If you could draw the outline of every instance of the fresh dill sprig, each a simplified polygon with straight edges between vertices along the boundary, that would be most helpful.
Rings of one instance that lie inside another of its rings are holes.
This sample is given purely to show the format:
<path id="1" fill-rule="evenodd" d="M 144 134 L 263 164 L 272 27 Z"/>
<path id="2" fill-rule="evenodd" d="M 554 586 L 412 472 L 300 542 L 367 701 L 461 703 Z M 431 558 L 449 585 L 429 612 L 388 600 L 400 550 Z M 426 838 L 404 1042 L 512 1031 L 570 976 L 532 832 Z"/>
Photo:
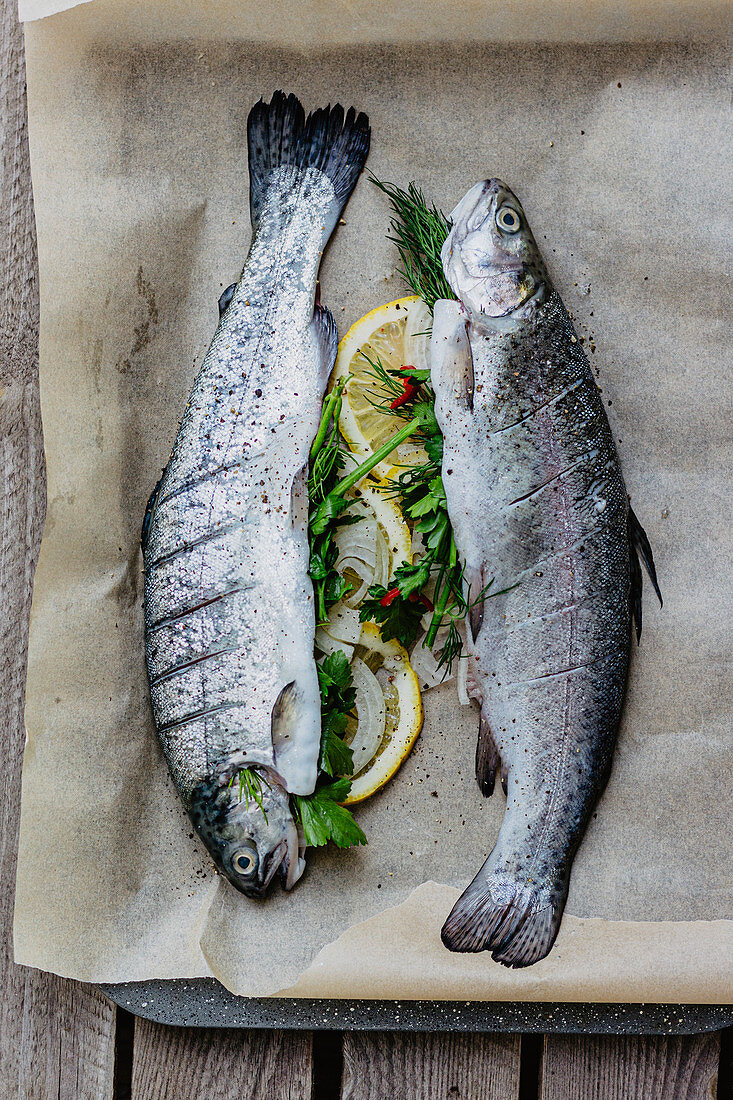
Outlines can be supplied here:
<path id="1" fill-rule="evenodd" d="M 394 184 L 382 181 L 372 174 L 370 179 L 388 198 L 394 212 L 389 224 L 392 235 L 388 237 L 397 247 L 401 262 L 398 272 L 415 294 L 422 298 L 431 310 L 438 299 L 451 299 L 455 297 L 445 277 L 440 255 L 442 247 L 449 233 L 451 224 L 446 216 L 433 204 L 429 205 L 421 189 L 411 182 L 405 190 Z"/>
<path id="2" fill-rule="evenodd" d="M 228 787 L 232 788 L 238 779 L 238 792 L 239 802 L 244 801 L 248 810 L 251 803 L 259 808 L 266 822 L 268 821 L 267 814 L 264 807 L 264 788 L 271 789 L 268 781 L 260 772 L 251 767 L 244 767 L 235 772 L 229 780 Z"/>

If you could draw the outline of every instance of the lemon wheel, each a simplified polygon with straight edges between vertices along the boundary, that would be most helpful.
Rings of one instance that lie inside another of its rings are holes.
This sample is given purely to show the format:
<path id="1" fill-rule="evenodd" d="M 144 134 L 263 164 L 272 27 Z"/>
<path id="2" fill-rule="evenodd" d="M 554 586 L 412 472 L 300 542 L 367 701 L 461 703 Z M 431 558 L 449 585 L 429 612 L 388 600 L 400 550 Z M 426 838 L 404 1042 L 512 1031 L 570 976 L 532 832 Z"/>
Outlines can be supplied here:
<path id="1" fill-rule="evenodd" d="M 406 650 L 396 641 L 384 642 L 374 624 L 367 623 L 362 626 L 361 640 L 357 646 L 354 660 L 362 662 L 376 679 L 383 693 L 385 716 L 383 735 L 375 755 L 353 778 L 350 793 L 344 805 L 351 805 L 360 802 L 374 794 L 392 778 L 409 754 L 422 728 L 424 714 L 417 676 L 411 667 Z M 352 732 L 347 727 L 347 740 L 353 740 Z"/>
<path id="2" fill-rule="evenodd" d="M 368 458 L 394 435 L 401 425 L 399 419 L 388 407 L 395 394 L 380 378 L 380 371 L 401 370 L 409 366 L 424 370 L 429 364 L 429 339 L 432 317 L 425 303 L 415 295 L 390 302 L 371 311 L 353 325 L 340 342 L 331 384 L 351 374 L 346 386 L 339 423 L 341 433 L 351 451 L 361 459 Z M 391 468 L 402 464 L 419 465 L 427 459 L 420 445 L 408 439 L 386 460 L 374 467 L 373 476 L 384 480 Z"/>

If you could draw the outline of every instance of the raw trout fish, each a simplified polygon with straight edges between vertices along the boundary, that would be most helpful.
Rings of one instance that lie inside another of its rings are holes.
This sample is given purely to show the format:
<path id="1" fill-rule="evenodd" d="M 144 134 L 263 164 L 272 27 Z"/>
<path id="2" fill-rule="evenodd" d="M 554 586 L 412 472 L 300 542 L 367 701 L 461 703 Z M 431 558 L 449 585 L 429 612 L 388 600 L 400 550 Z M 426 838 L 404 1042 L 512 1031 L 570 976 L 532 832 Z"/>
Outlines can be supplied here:
<path id="1" fill-rule="evenodd" d="M 278 871 L 289 890 L 305 869 L 288 795 L 312 793 L 316 783 L 320 740 L 320 697 L 314 654 L 315 619 L 307 533 L 307 466 L 310 445 L 317 431 L 325 387 L 336 357 L 337 333 L 331 312 L 314 302 L 321 255 L 362 170 L 371 140 L 367 116 L 339 106 L 317 110 L 306 118 L 299 100 L 277 92 L 269 104 L 260 101 L 249 114 L 248 129 L 252 242 L 241 278 L 221 296 L 219 324 L 193 388 L 169 461 L 149 503 L 143 531 L 147 668 L 155 723 L 173 780 L 198 832 L 220 870 L 236 888 L 251 897 L 263 897 Z M 240 796 L 238 774 L 242 768 L 254 768 L 261 804 Z"/>
<path id="2" fill-rule="evenodd" d="M 591 813 L 607 781 L 621 714 L 630 656 L 632 617 L 641 635 L 641 557 L 659 593 L 650 546 L 629 502 L 608 420 L 588 362 L 565 307 L 552 285 L 518 199 L 502 182 L 490 179 L 473 187 L 451 214 L 452 228 L 442 251 L 443 270 L 458 301 L 439 301 L 435 308 L 431 352 L 437 418 L 444 435 L 443 477 L 449 513 L 469 592 L 469 690 L 482 707 L 475 773 L 483 794 L 491 795 L 499 771 L 508 801 L 496 846 L 450 914 L 442 930 L 443 943 L 452 951 L 491 951 L 494 959 L 510 967 L 527 967 L 547 955 L 557 935 L 567 895 L 572 861 Z"/>

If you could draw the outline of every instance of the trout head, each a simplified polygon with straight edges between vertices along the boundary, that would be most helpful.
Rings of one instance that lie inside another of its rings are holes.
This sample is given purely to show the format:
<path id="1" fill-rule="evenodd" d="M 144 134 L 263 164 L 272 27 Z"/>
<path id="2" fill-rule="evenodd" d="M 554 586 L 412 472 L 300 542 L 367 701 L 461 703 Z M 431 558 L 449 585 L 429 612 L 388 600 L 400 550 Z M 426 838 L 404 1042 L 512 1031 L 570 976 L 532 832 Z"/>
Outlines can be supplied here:
<path id="1" fill-rule="evenodd" d="M 457 297 L 480 326 L 482 317 L 505 317 L 528 304 L 538 302 L 544 298 L 549 288 L 547 271 L 518 199 L 508 187 L 499 180 L 491 179 L 476 184 L 457 205 L 451 215 L 452 228 L 442 248 L 441 257 L 446 278 Z"/>
<path id="2" fill-rule="evenodd" d="M 213 778 L 198 785 L 190 796 L 189 813 L 195 827 L 221 873 L 240 891 L 251 898 L 258 899 L 265 897 L 277 872 L 281 875 L 284 888 L 289 890 L 302 875 L 306 862 L 300 857 L 298 833 L 290 807 L 289 795 L 268 769 L 248 767 L 246 776 L 235 767 L 225 765 Z"/>

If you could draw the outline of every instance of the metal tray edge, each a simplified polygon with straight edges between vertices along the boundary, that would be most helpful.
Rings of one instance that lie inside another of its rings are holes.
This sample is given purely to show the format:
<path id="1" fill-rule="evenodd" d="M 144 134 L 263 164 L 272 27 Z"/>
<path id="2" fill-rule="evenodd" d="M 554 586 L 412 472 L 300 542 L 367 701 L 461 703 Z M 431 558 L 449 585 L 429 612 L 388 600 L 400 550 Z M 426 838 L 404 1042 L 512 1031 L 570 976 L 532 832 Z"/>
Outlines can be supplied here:
<path id="1" fill-rule="evenodd" d="M 215 979 L 200 978 L 99 985 L 104 994 L 119 1007 L 145 1019 L 171 1026 L 324 1030 L 384 1030 L 609 1034 L 693 1034 L 721 1029 L 733 1024 L 733 1005 L 697 1005 L 518 1002 L 420 1001 L 366 1001 L 331 999 L 243 998 L 230 993 Z"/>

